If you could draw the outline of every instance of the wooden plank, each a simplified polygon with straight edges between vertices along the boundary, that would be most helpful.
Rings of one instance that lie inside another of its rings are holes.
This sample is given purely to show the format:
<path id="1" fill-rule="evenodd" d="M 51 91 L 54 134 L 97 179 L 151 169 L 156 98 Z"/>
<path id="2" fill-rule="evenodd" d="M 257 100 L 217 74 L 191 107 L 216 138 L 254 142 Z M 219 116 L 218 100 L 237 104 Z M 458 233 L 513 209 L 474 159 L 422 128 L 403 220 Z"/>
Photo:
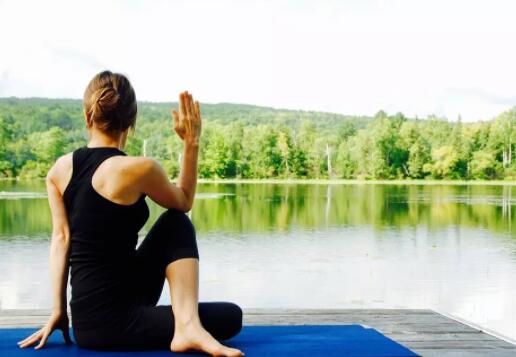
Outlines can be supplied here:
<path id="1" fill-rule="evenodd" d="M 405 346 L 419 350 L 424 349 L 458 349 L 462 350 L 471 349 L 475 350 L 482 349 L 504 349 L 511 350 L 516 352 L 516 348 L 509 345 L 504 341 L 500 340 L 496 341 L 455 341 L 453 340 L 449 341 L 437 340 L 432 341 L 405 341 L 404 344 Z"/>
<path id="2" fill-rule="evenodd" d="M 492 356 L 497 357 L 516 356 L 516 346 L 510 343 L 484 332 L 480 329 L 472 327 L 431 310 L 417 309 L 293 309 L 276 308 L 272 309 L 244 309 L 244 325 L 295 325 L 318 324 L 360 324 L 367 327 L 373 327 L 387 336 L 424 356 L 460 357 L 465 356 Z M 0 310 L 0 328 L 13 327 L 35 327 L 44 325 L 51 312 L 47 310 Z"/>
<path id="3" fill-rule="evenodd" d="M 245 308 L 245 315 L 409 315 L 413 314 L 430 315 L 436 315 L 436 313 L 427 309 L 300 309 L 278 308 L 270 308 L 265 309 L 261 308 Z M 51 310 L 43 309 L 0 309 L 0 316 L 17 315 L 48 315 Z"/>
<path id="4" fill-rule="evenodd" d="M 277 308 L 258 309 L 256 308 L 245 309 L 246 314 L 261 314 L 272 315 L 277 314 L 284 315 L 288 314 L 293 315 L 297 315 L 301 314 L 305 315 L 316 314 L 314 315 L 327 314 L 337 314 L 341 315 L 350 314 L 373 315 L 401 315 L 412 314 L 431 315 L 435 315 L 435 312 L 427 309 L 299 309 Z"/>
<path id="5" fill-rule="evenodd" d="M 471 334 L 473 333 L 442 333 L 438 334 L 426 333 L 401 333 L 393 332 L 388 334 L 390 338 L 394 339 L 401 343 L 414 341 L 414 342 L 437 341 L 499 341 L 496 337 L 481 333 Z"/>
<path id="6" fill-rule="evenodd" d="M 465 351 L 449 349 L 441 349 L 437 350 L 430 350 L 414 351 L 420 354 L 425 357 L 487 357 L 514 357 L 515 355 L 513 351 L 493 350 L 488 351 L 484 350 L 475 351 L 469 350 Z"/>

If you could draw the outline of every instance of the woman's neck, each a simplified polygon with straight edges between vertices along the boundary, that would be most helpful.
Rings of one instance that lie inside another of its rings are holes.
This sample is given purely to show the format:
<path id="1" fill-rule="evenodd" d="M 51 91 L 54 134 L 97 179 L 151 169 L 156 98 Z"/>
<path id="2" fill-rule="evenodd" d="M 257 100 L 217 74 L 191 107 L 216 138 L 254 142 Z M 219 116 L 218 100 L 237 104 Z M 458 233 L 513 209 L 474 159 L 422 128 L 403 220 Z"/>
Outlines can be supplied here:
<path id="1" fill-rule="evenodd" d="M 90 136 L 90 139 L 87 145 L 87 147 L 93 148 L 94 147 L 112 147 L 117 148 L 121 150 L 122 148 L 120 137 L 118 138 L 113 138 L 113 137 L 103 133 L 96 131 Z"/>

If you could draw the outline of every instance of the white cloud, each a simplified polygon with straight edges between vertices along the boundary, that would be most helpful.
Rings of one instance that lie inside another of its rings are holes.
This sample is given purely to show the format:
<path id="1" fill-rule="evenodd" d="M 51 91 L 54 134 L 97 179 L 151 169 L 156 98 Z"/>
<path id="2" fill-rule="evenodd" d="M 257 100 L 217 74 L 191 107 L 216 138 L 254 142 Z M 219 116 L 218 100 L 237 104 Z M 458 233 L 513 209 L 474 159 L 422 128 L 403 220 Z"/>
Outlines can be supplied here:
<path id="1" fill-rule="evenodd" d="M 516 3 L 507 1 L 268 1 L 1 1 L 0 5 L 2 42 L 0 60 L 0 95 L 67 97 L 79 98 L 91 76 L 106 67 L 129 75 L 141 100 L 174 101 L 179 91 L 189 89 L 203 101 L 248 103 L 281 107 L 332 111 L 351 114 L 373 114 L 380 109 L 422 116 L 433 113 L 455 119 L 460 112 L 464 121 L 489 118 L 515 104 L 516 48 L 513 44 L 516 26 L 511 16 L 516 12 Z"/>

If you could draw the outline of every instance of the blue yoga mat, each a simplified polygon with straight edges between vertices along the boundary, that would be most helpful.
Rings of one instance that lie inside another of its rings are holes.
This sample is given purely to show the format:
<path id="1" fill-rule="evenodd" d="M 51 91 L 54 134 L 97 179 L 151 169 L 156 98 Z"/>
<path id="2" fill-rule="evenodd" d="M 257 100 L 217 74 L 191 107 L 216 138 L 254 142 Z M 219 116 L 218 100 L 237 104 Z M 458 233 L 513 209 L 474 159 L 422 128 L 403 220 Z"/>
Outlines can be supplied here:
<path id="1" fill-rule="evenodd" d="M 419 356 L 408 349 L 371 328 L 365 328 L 359 325 L 304 325 L 300 326 L 244 326 L 240 334 L 224 343 L 228 345 L 243 350 L 247 357 L 290 356 L 302 357 L 306 356 L 315 357 L 321 356 L 328 357 L 343 357 L 347 356 L 362 357 L 394 357 Z M 107 352 L 87 350 L 79 348 L 76 344 L 68 345 L 63 343 L 61 331 L 55 331 L 43 349 L 37 350 L 30 348 L 21 349 L 15 344 L 37 330 L 35 329 L 20 328 L 16 329 L 0 329 L 0 356 L 53 356 L 57 357 L 86 356 L 143 356 L 147 357 L 168 356 L 192 356 L 192 354 L 173 354 L 169 351 Z"/>

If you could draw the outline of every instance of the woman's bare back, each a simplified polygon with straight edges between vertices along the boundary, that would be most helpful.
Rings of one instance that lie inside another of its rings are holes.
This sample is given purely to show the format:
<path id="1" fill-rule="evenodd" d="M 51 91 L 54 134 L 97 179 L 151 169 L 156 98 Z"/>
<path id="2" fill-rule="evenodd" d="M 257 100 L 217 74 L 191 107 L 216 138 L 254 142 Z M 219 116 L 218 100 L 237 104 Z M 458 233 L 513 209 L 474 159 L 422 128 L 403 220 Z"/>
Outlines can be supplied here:
<path id="1" fill-rule="evenodd" d="M 184 203 L 184 192 L 174 184 L 170 182 L 163 168 L 154 159 L 146 157 L 117 155 L 107 159 L 99 165 L 92 178 L 92 185 L 94 190 L 106 199 L 121 205 L 130 205 L 135 203 L 143 192 L 154 201 L 165 208 L 174 208 L 186 211 Z M 62 195 L 65 191 L 71 179 L 73 170 L 72 159 L 72 153 L 68 153 L 57 160 L 51 173 L 53 181 Z"/>
<path id="2" fill-rule="evenodd" d="M 100 164 L 92 178 L 92 186 L 100 195 L 113 202 L 124 205 L 129 205 L 135 203 L 138 199 L 142 192 L 133 184 L 139 180 L 143 170 L 141 170 L 149 159 L 144 157 L 122 156 L 112 156 Z M 56 164 L 54 175 L 53 179 L 61 194 L 63 194 L 70 181 L 73 172 L 72 157 L 72 153 L 68 153 L 60 158 Z"/>

